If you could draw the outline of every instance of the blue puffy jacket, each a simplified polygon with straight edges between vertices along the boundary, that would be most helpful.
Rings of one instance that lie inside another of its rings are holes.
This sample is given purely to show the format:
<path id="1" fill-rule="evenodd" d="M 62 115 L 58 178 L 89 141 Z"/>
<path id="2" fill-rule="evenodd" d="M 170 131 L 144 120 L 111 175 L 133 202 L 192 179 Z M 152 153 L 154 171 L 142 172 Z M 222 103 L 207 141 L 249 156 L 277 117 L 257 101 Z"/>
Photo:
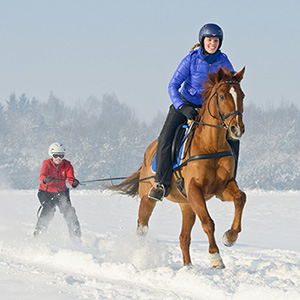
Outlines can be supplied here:
<path id="1" fill-rule="evenodd" d="M 219 67 L 228 67 L 232 72 L 233 70 L 232 65 L 226 55 L 219 50 L 216 56 L 216 59 L 211 63 L 209 63 L 203 59 L 205 57 L 201 51 L 201 47 L 200 49 L 193 50 L 182 60 L 175 72 L 169 84 L 168 91 L 173 104 L 177 110 L 185 103 L 181 97 L 180 94 L 188 101 L 198 106 L 202 105 L 203 101 L 201 94 L 203 90 L 202 82 L 207 79 L 208 72 L 217 72 Z M 180 92 L 179 92 L 180 86 L 181 88 Z"/>

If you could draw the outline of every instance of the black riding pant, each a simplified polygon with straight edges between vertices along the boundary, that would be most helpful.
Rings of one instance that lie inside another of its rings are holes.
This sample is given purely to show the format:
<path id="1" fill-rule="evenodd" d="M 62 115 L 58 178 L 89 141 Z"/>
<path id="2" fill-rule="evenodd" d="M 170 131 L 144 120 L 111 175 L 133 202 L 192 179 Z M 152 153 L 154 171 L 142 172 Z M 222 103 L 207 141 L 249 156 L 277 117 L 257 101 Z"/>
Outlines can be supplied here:
<path id="1" fill-rule="evenodd" d="M 176 130 L 179 125 L 183 123 L 187 120 L 185 116 L 178 110 L 172 105 L 171 105 L 165 122 L 158 138 L 158 142 L 156 156 L 156 170 L 155 181 L 160 183 L 167 187 L 169 187 L 171 183 L 172 173 L 172 166 L 171 149 L 173 140 Z"/>
<path id="2" fill-rule="evenodd" d="M 69 188 L 63 191 L 58 193 L 51 193 L 46 191 L 40 190 L 38 192 L 38 197 L 40 202 L 42 206 L 41 210 L 34 232 L 35 236 L 42 232 L 46 230 L 49 224 L 53 218 L 56 210 L 56 206 L 58 207 L 63 216 L 65 220 L 69 230 L 69 234 L 71 238 L 81 238 L 81 231 L 79 222 L 76 213 L 75 208 L 72 206 L 69 193 Z"/>
<path id="3" fill-rule="evenodd" d="M 158 138 L 158 142 L 156 156 L 156 170 L 155 181 L 160 183 L 167 187 L 169 187 L 171 183 L 172 175 L 172 166 L 171 149 L 173 140 L 176 130 L 179 125 L 183 123 L 187 120 L 185 116 L 178 110 L 171 104 L 165 123 Z M 239 140 L 235 141 L 227 139 L 230 145 L 235 156 L 236 165 L 234 173 L 236 177 L 236 174 L 239 152 Z"/>

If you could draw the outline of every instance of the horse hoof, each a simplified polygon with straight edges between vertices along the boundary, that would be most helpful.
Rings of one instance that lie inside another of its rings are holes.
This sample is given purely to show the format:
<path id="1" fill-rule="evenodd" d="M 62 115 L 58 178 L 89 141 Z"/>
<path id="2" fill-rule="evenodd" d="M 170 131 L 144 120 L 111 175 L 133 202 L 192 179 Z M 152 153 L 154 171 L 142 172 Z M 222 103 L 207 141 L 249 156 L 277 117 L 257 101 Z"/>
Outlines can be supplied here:
<path id="1" fill-rule="evenodd" d="M 215 253 L 211 254 L 211 260 L 210 267 L 214 269 L 221 269 L 225 268 L 225 266 L 223 262 L 221 257 L 220 257 L 219 253 Z"/>
<path id="2" fill-rule="evenodd" d="M 137 228 L 137 235 L 140 236 L 146 236 L 148 232 L 148 228 L 149 230 L 148 226 L 143 226 L 139 225 Z"/>
<path id="3" fill-rule="evenodd" d="M 227 235 L 229 230 L 225 232 L 222 238 L 223 244 L 228 247 L 232 247 L 235 243 L 237 241 L 231 242 L 228 240 L 228 236 Z"/>
<path id="4" fill-rule="evenodd" d="M 193 267 L 192 263 L 187 263 L 189 264 L 184 264 L 184 268 L 189 269 L 193 269 Z"/>

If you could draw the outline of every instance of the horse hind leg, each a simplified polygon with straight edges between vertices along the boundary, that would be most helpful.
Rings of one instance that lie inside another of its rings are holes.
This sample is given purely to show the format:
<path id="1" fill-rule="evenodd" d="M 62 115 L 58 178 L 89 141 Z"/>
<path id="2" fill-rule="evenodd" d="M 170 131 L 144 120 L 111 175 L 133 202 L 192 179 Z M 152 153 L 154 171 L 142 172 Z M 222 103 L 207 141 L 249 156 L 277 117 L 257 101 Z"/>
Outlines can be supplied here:
<path id="1" fill-rule="evenodd" d="M 235 210 L 234 217 L 232 225 L 230 229 L 224 233 L 222 240 L 225 246 L 230 247 L 234 245 L 238 237 L 238 235 L 241 231 L 242 230 L 241 225 L 242 215 L 244 206 L 246 202 L 246 194 L 240 190 L 238 188 L 235 182 L 230 182 L 232 183 L 228 185 L 228 189 L 224 191 L 224 200 L 227 201 L 233 201 L 234 203 Z"/>
<path id="2" fill-rule="evenodd" d="M 137 232 L 138 235 L 143 236 L 147 234 L 148 230 L 148 224 L 152 213 L 157 201 L 150 199 L 147 194 L 146 194 L 141 197 L 140 205 L 139 206 Z"/>

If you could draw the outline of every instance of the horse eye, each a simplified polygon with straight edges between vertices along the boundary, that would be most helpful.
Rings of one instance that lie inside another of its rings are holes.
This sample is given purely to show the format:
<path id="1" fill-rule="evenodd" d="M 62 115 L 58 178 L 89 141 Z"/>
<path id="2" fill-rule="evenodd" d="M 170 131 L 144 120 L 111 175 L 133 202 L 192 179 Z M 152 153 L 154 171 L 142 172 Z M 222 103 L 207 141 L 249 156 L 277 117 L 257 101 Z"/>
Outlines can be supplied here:
<path id="1" fill-rule="evenodd" d="M 224 101 L 223 100 L 225 99 L 224 95 L 220 95 L 220 100 Z"/>

